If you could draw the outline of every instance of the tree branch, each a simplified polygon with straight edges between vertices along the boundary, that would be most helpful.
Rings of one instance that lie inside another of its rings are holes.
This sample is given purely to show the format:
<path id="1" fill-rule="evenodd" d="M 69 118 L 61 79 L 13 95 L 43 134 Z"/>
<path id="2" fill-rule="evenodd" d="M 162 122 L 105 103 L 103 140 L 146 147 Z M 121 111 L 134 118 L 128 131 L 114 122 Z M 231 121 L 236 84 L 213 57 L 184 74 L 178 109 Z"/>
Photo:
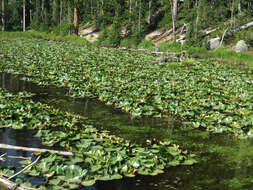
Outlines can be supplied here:
<path id="1" fill-rule="evenodd" d="M 22 173 L 26 170 L 33 166 L 34 165 L 38 162 L 41 156 L 39 156 L 36 160 L 27 166 L 23 169 L 12 176 L 7 179 L 9 180 L 17 176 Z"/>

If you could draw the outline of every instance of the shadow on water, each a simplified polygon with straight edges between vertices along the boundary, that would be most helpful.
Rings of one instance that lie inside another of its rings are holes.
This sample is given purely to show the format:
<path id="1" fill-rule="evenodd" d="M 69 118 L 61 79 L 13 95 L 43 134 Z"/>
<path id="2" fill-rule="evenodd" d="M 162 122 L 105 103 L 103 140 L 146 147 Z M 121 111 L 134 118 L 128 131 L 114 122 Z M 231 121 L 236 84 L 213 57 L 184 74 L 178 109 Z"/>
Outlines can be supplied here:
<path id="1" fill-rule="evenodd" d="M 33 98 L 34 101 L 39 101 L 53 106 L 62 110 L 78 114 L 88 118 L 87 122 L 101 129 L 109 130 L 111 133 L 138 143 L 143 143 L 147 139 L 153 139 L 170 140 L 191 151 L 198 155 L 199 163 L 191 166 L 170 167 L 164 174 L 157 176 L 138 176 L 134 178 L 128 178 L 121 180 L 117 180 L 106 182 L 99 182 L 94 186 L 81 189 L 88 190 L 176 190 L 239 190 L 237 189 L 249 190 L 253 189 L 253 139 L 244 140 L 240 140 L 228 134 L 210 134 L 204 131 L 181 129 L 180 124 L 172 119 L 152 119 L 146 118 L 135 120 L 128 115 L 103 104 L 96 100 L 84 98 L 85 99 L 75 99 L 65 96 L 68 91 L 63 88 L 59 88 L 52 86 L 42 87 L 30 82 L 22 81 L 19 76 L 4 73 L 0 73 L 0 87 L 5 88 L 14 93 L 25 90 L 36 94 Z M 0 143 L 15 144 L 21 146 L 40 147 L 41 143 L 39 139 L 33 138 L 33 132 L 20 131 L 9 129 L 2 129 L 0 132 Z M 15 154 L 29 157 L 29 153 L 11 151 L 10 154 Z M 16 166 L 15 160 L 7 164 Z"/>

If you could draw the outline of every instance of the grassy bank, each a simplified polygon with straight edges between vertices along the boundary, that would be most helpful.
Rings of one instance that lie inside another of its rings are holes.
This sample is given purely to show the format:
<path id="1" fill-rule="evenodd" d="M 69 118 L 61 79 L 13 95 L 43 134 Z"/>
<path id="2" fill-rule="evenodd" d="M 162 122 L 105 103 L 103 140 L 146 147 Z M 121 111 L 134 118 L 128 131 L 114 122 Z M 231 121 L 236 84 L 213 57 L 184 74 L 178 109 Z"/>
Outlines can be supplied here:
<path id="1" fill-rule="evenodd" d="M 41 32 L 34 31 L 20 32 L 6 32 L 0 31 L 0 36 L 3 38 L 17 38 L 15 37 L 24 38 L 31 38 L 49 40 L 63 42 L 67 42 L 75 44 L 82 45 L 91 44 L 86 39 L 76 36 L 72 35 L 68 36 L 62 36 L 51 33 Z"/>

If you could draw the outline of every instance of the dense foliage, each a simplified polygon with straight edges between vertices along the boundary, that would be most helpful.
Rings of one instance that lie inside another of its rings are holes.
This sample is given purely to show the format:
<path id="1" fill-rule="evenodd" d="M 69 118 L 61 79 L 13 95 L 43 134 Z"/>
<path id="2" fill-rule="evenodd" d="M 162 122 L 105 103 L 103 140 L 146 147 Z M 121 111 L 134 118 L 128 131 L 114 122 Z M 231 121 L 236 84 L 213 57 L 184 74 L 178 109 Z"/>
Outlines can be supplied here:
<path id="1" fill-rule="evenodd" d="M 0 56 L 0 70 L 6 72 L 26 74 L 25 79 L 35 82 L 42 85 L 54 84 L 60 86 L 65 86 L 69 88 L 69 95 L 76 97 L 97 97 L 108 104 L 112 104 L 116 107 L 130 113 L 134 116 L 149 115 L 160 117 L 163 115 L 170 115 L 177 116 L 185 121 L 187 125 L 198 127 L 202 127 L 215 132 L 230 131 L 238 135 L 252 135 L 252 128 L 253 124 L 252 115 L 252 107 L 253 77 L 252 72 L 245 67 L 236 65 L 222 63 L 215 61 L 207 61 L 187 60 L 181 63 L 152 63 L 154 57 L 144 52 L 135 52 L 113 49 L 98 48 L 90 46 L 78 46 L 49 42 L 41 40 L 1 39 Z"/>
<path id="2" fill-rule="evenodd" d="M 44 144 L 49 146 L 58 145 L 72 152 L 74 156 L 68 158 L 47 153 L 42 155 L 40 163 L 25 172 L 28 176 L 41 177 L 46 177 L 46 185 L 53 185 L 55 190 L 60 186 L 69 189 L 75 189 L 81 184 L 85 186 L 93 185 L 98 180 L 105 180 L 120 179 L 124 176 L 133 177 L 137 174 L 148 175 L 156 175 L 160 173 L 168 166 L 174 166 L 182 164 L 192 164 L 196 162 L 187 151 L 182 151 L 179 147 L 168 142 L 156 142 L 143 147 L 137 145 L 118 137 L 108 134 L 108 132 L 99 131 L 92 126 L 84 125 L 82 120 L 77 116 L 62 112 L 47 106 L 27 100 L 30 94 L 25 93 L 21 93 L 14 95 L 0 89 L 0 127 L 11 127 L 15 129 L 34 129 L 38 130 L 36 137 L 41 137 Z M 12 170 L 3 167 L 0 172 L 6 175 L 12 174 Z M 28 164 L 32 160 L 28 160 L 22 164 Z"/>
<path id="3" fill-rule="evenodd" d="M 124 38 L 130 39 L 137 43 L 142 38 L 144 34 L 157 28 L 172 28 L 171 9 L 171 0 L 112 0 L 108 1 L 104 0 L 91 0 L 87 1 L 75 0 L 37 0 L 32 1 L 26 0 L 22 1 L 12 0 L 2 0 L 5 4 L 5 10 L 1 9 L 4 13 L 5 23 L 5 30 L 22 30 L 24 22 L 23 17 L 25 17 L 26 25 L 26 29 L 31 29 L 48 32 L 51 32 L 62 35 L 66 35 L 74 32 L 74 14 L 77 14 L 80 26 L 84 26 L 95 25 L 98 30 L 105 30 L 106 36 L 103 41 L 113 45 L 119 45 L 122 32 L 124 30 Z M 252 2 L 251 0 L 186 0 L 177 0 L 178 7 L 177 12 L 177 25 L 180 29 L 186 23 L 189 27 L 187 33 L 187 41 L 193 45 L 199 45 L 200 39 L 203 39 L 203 30 L 210 28 L 218 28 L 221 33 L 227 27 L 235 28 L 252 20 L 253 13 Z M 250 43 L 250 33 L 246 36 L 242 36 Z M 26 10 L 25 15 L 23 7 L 25 5 Z M 78 11 L 74 12 L 75 7 Z M 234 38 L 233 34 L 231 37 Z"/>

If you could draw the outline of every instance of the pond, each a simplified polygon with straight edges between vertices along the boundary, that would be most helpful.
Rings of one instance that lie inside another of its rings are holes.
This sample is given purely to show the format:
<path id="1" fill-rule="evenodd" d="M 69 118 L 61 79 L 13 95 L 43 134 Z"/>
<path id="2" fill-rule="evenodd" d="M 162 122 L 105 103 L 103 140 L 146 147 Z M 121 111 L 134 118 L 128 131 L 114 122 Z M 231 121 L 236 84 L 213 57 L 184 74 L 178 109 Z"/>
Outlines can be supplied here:
<path id="1" fill-rule="evenodd" d="M 112 134 L 131 140 L 137 143 L 142 143 L 149 139 L 153 139 L 170 140 L 191 151 L 197 155 L 199 163 L 191 166 L 170 167 L 164 174 L 156 176 L 138 176 L 134 178 L 127 178 L 106 182 L 97 182 L 94 186 L 82 189 L 91 190 L 124 190 L 128 189 L 141 190 L 165 190 L 169 189 L 188 190 L 208 190 L 227 189 L 231 190 L 236 189 L 252 189 L 253 185 L 253 139 L 240 139 L 228 134 L 211 134 L 205 131 L 188 129 L 181 126 L 180 122 L 176 121 L 171 118 L 160 119 L 156 118 L 152 118 L 132 119 L 129 115 L 104 104 L 94 99 L 74 99 L 67 96 L 68 90 L 63 88 L 58 88 L 54 86 L 41 87 L 33 83 L 21 80 L 21 76 L 13 75 L 5 73 L 0 73 L 0 87 L 4 88 L 12 92 L 26 91 L 36 93 L 32 100 L 41 102 L 53 106 L 62 110 L 78 114 L 84 117 L 86 122 L 95 126 L 100 129 L 107 130 Z M 35 147 L 42 147 L 40 140 L 33 137 L 34 132 L 22 130 L 2 129 L 0 132 L 0 143 L 12 144 L 13 145 Z M 19 151 L 9 151 L 10 155 L 28 157 L 30 153 Z M 14 166 L 19 170 L 17 160 L 13 159 L 8 161 L 8 165 Z M 0 154 L 4 152 L 0 150 Z"/>

